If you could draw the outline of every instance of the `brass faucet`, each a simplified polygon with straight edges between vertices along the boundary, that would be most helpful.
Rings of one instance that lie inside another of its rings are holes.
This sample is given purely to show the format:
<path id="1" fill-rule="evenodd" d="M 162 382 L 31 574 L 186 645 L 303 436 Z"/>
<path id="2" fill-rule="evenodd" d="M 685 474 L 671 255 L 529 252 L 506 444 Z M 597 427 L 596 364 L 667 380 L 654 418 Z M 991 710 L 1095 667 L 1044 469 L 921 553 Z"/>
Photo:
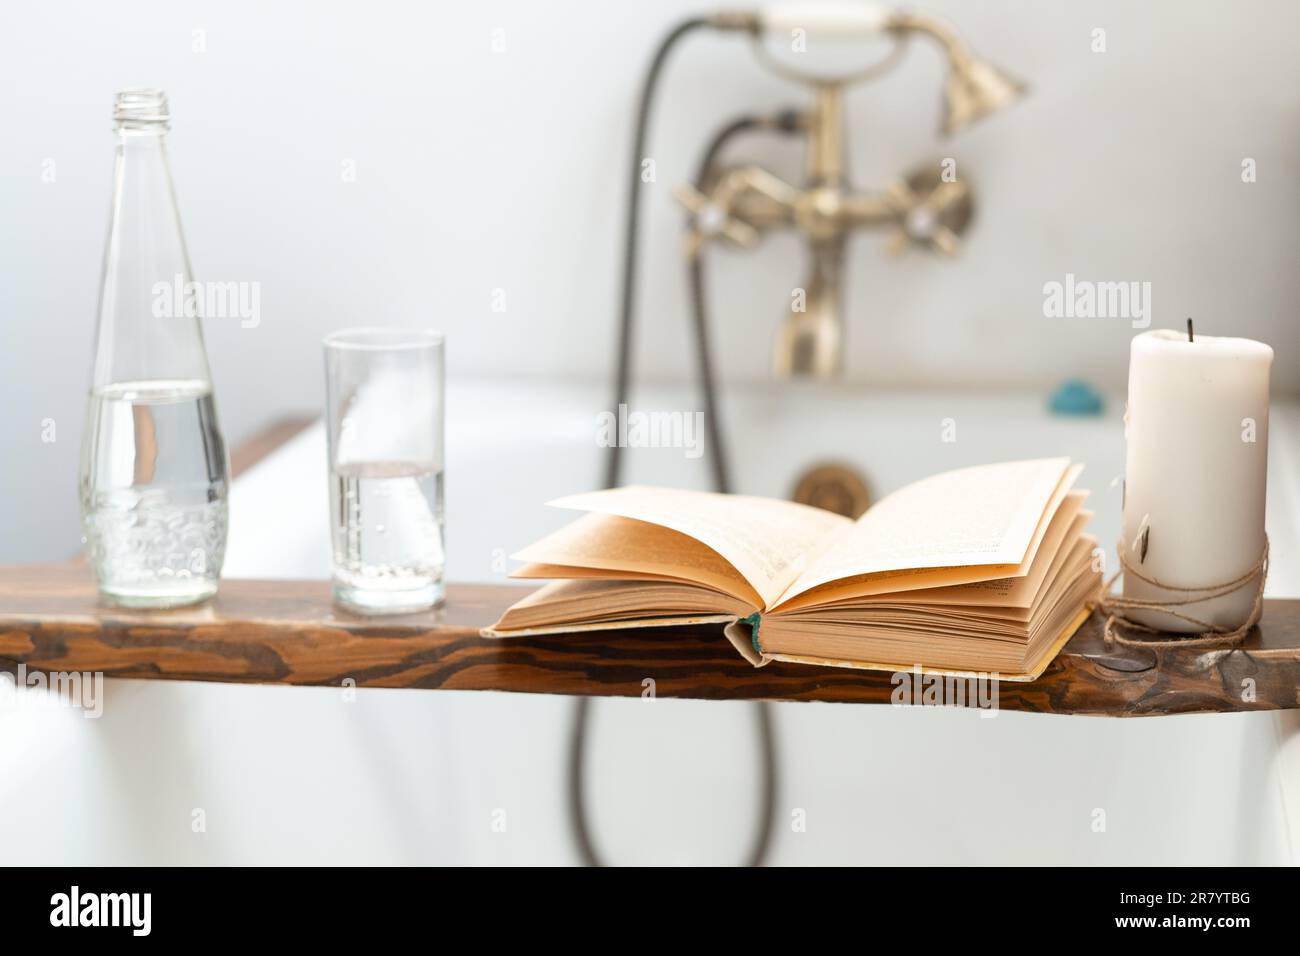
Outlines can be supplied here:
<path id="1" fill-rule="evenodd" d="M 757 14 L 722 14 L 715 21 L 726 28 L 749 30 L 757 57 L 772 69 L 813 86 L 815 96 L 811 108 L 799 114 L 798 126 L 807 143 L 806 184 L 798 188 L 755 164 L 725 168 L 707 182 L 679 187 L 674 194 L 691 214 L 684 246 L 687 257 L 698 257 L 709 240 L 723 240 L 746 248 L 755 245 L 766 229 L 795 228 L 808 240 L 810 272 L 805 284 L 791 296 L 791 308 L 779 332 L 774 351 L 773 370 L 781 376 L 837 377 L 842 367 L 844 251 L 850 230 L 882 226 L 893 230 L 888 248 L 896 255 L 914 246 L 954 256 L 974 210 L 970 187 L 951 169 L 936 164 L 916 169 L 877 192 L 855 192 L 846 181 L 843 97 L 847 85 L 880 75 L 897 64 L 907 39 L 917 33 L 937 40 L 948 61 L 943 132 L 952 133 L 1012 102 L 1025 88 L 989 63 L 974 56 L 945 25 L 927 16 L 845 4 L 846 18 L 825 10 L 813 12 L 795 7 Z M 871 67 L 846 75 L 827 77 L 804 73 L 773 57 L 762 43 L 764 35 L 806 22 L 802 29 L 843 34 L 882 34 L 894 40 L 893 52 Z"/>

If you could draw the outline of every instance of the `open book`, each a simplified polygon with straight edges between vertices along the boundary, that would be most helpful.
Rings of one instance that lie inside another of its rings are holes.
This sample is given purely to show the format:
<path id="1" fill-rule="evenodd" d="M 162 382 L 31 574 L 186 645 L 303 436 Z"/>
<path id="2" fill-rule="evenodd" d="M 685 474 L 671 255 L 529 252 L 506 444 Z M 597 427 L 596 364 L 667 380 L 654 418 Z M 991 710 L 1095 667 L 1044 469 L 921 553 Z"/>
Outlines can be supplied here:
<path id="1" fill-rule="evenodd" d="M 996 672 L 1004 679 L 1036 678 L 1086 616 L 1102 585 L 1095 540 L 1086 533 L 1085 492 L 1073 490 L 1081 469 L 1063 457 L 969 467 L 923 479 L 884 498 L 855 522 L 835 514 L 783 500 L 647 487 L 628 487 L 563 497 L 550 504 L 586 514 L 513 557 L 525 562 L 512 577 L 559 579 L 517 602 L 484 635 L 504 637 L 614 628 L 719 623 L 735 648 L 756 666 L 779 660 L 887 670 L 924 669 Z"/>

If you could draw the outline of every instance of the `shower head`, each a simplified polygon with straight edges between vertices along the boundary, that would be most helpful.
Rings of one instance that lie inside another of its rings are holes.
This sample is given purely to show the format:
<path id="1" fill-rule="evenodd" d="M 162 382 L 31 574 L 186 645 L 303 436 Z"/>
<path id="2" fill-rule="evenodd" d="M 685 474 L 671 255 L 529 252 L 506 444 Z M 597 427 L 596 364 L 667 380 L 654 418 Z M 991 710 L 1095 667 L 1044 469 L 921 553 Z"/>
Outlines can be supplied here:
<path id="1" fill-rule="evenodd" d="M 943 23 L 923 14 L 899 12 L 889 18 L 889 29 L 899 33 L 920 33 L 929 36 L 940 44 L 947 58 L 948 72 L 944 90 L 943 133 L 950 135 L 1018 100 L 1027 90 L 1026 86 L 989 61 L 977 56 Z"/>
<path id="2" fill-rule="evenodd" d="M 1025 86 L 988 61 L 971 55 L 968 51 L 961 49 L 949 54 L 950 70 L 945 86 L 943 132 L 950 135 L 1010 104 L 1024 94 Z"/>
<path id="3" fill-rule="evenodd" d="M 904 41 L 914 34 L 926 35 L 938 42 L 946 55 L 948 70 L 944 94 L 943 133 L 950 135 L 1015 101 L 1027 91 L 1025 85 L 985 59 L 975 56 L 946 24 L 925 14 L 901 11 L 867 2 L 827 2 L 806 4 L 780 3 L 768 7 L 752 17 L 747 27 L 755 37 L 780 38 L 788 42 L 793 38 L 859 42 L 892 37 L 896 42 L 893 52 L 865 68 L 831 77 L 806 72 L 785 60 L 778 60 L 760 43 L 755 42 L 761 61 L 787 76 L 815 83 L 836 82 L 849 83 L 873 78 L 893 68 L 899 61 Z"/>

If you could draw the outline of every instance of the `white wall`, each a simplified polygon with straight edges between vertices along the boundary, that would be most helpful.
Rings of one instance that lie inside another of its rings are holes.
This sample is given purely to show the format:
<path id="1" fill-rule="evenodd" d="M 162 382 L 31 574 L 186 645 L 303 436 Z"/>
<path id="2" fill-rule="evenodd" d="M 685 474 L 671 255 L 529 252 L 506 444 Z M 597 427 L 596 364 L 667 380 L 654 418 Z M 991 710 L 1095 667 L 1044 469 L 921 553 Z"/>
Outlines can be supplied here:
<path id="1" fill-rule="evenodd" d="M 0 42 L 0 87 L 9 92 L 0 162 L 0 383 L 0 561 L 63 557 L 76 548 L 76 459 L 110 186 L 112 91 L 126 85 L 162 85 L 171 96 L 173 168 L 197 276 L 261 282 L 263 322 L 256 330 L 214 320 L 207 329 L 221 410 L 232 441 L 286 411 L 321 405 L 319 338 L 326 330 L 359 323 L 431 324 L 449 332 L 451 374 L 605 378 L 609 373 L 630 106 L 653 42 L 695 2 L 509 2 L 478 4 L 40 3 L 9 8 Z M 1277 386 L 1298 389 L 1296 298 L 1300 60 L 1294 55 L 1300 8 L 1283 0 L 969 4 L 936 0 L 920 6 L 947 15 L 977 49 L 1033 84 L 1033 98 L 946 144 L 936 137 L 942 69 L 934 50 L 918 43 L 898 73 L 850 97 L 854 180 L 871 187 L 919 162 L 954 156 L 982 206 L 962 260 L 885 259 L 880 235 L 859 237 L 851 249 L 849 373 L 861 381 L 1046 386 L 1071 373 L 1122 388 L 1131 329 L 1125 321 L 1043 319 L 1042 284 L 1071 272 L 1088 279 L 1152 281 L 1156 324 L 1176 324 L 1193 314 L 1203 332 L 1259 336 L 1278 347 Z M 730 36 L 689 39 L 669 69 L 652 139 L 659 177 L 648 197 L 641 370 L 660 379 L 689 374 L 672 185 L 687 177 L 710 130 L 738 112 L 801 103 L 805 92 L 757 68 L 743 40 Z M 764 377 L 774 326 L 802 272 L 794 239 L 774 236 L 757 253 L 718 253 L 712 291 L 729 377 Z M 800 168 L 793 148 L 757 138 L 736 151 L 793 178 Z M 1258 161 L 1258 183 L 1240 182 L 1242 157 Z M 1092 28 L 1105 28 L 1108 52 L 1091 53 Z M 506 290 L 507 313 L 490 310 L 492 289 Z M 57 422 L 57 442 L 41 443 L 44 418 Z M 193 30 L 206 30 L 206 53 L 192 52 Z M 341 182 L 343 160 L 355 160 L 356 183 Z M 493 29 L 504 29 L 506 52 L 491 51 Z M 51 158 L 56 181 L 41 180 Z"/>

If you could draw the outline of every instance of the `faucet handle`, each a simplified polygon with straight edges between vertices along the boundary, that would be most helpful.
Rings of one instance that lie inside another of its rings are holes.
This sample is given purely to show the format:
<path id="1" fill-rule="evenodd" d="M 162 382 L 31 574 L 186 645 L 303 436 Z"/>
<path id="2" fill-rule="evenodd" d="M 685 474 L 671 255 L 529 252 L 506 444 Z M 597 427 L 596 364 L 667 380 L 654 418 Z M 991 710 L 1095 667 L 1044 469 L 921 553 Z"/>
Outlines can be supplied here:
<path id="1" fill-rule="evenodd" d="M 899 255 L 912 245 L 919 245 L 949 256 L 955 255 L 960 249 L 960 236 L 968 224 L 972 210 L 970 191 L 963 181 L 944 181 L 933 169 L 927 168 L 903 180 L 894 180 L 886 189 L 887 197 L 895 212 L 896 227 L 886 248 L 891 254 Z"/>
<path id="2" fill-rule="evenodd" d="M 758 232 L 754 227 L 733 215 L 728 203 L 718 201 L 702 193 L 691 184 L 683 184 L 674 188 L 673 193 L 678 202 L 690 212 L 691 218 L 685 241 L 685 253 L 690 258 L 698 254 L 704 243 L 710 239 L 721 236 L 743 247 L 751 247 L 758 241 Z"/>

